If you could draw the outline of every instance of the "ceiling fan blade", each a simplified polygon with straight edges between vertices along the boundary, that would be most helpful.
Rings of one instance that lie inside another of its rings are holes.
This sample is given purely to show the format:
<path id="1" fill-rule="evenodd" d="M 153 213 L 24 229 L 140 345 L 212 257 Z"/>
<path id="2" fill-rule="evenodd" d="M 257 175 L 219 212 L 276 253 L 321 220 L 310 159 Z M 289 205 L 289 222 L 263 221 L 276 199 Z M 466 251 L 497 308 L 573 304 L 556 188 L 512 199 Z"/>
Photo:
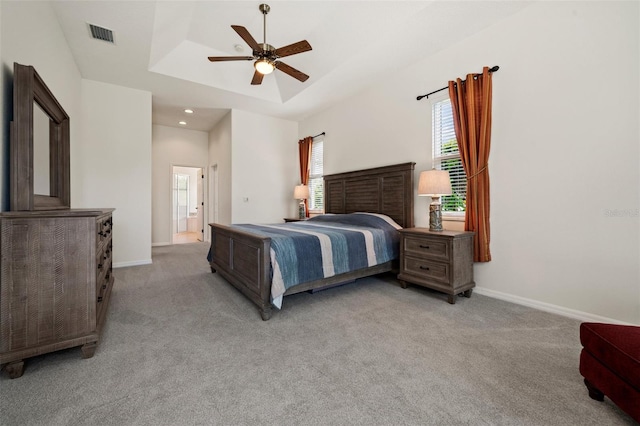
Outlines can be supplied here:
<path id="1" fill-rule="evenodd" d="M 223 61 L 233 61 L 248 60 L 252 60 L 255 58 L 251 56 L 237 56 L 217 57 L 211 56 L 207 58 L 212 62 Z"/>
<path id="2" fill-rule="evenodd" d="M 277 69 L 278 69 L 291 76 L 302 82 L 306 81 L 309 77 L 309 76 L 294 68 L 282 62 L 277 61 L 275 64 Z"/>
<path id="3" fill-rule="evenodd" d="M 312 50 L 312 48 L 306 40 L 303 40 L 298 42 L 279 48 L 274 51 L 275 55 L 279 57 L 284 57 Z"/>
<path id="4" fill-rule="evenodd" d="M 264 75 L 257 71 L 255 71 L 251 82 L 251 85 L 260 85 L 262 82 Z"/>
<path id="5" fill-rule="evenodd" d="M 245 27 L 235 25 L 230 26 L 235 30 L 238 35 L 253 49 L 253 51 L 261 52 L 263 49 L 258 43 L 251 35 Z"/>

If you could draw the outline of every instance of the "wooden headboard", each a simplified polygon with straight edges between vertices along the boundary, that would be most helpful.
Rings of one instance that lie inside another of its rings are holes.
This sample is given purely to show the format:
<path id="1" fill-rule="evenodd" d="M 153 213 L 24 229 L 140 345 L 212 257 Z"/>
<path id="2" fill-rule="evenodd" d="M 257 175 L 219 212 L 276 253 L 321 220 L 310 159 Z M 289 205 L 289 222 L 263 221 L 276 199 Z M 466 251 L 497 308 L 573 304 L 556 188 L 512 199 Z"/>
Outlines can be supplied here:
<path id="1" fill-rule="evenodd" d="M 389 216 L 404 228 L 414 227 L 413 177 L 415 164 L 414 162 L 335 174 L 324 176 L 325 212 L 339 214 L 344 213 L 363 212 L 380 213 Z"/>

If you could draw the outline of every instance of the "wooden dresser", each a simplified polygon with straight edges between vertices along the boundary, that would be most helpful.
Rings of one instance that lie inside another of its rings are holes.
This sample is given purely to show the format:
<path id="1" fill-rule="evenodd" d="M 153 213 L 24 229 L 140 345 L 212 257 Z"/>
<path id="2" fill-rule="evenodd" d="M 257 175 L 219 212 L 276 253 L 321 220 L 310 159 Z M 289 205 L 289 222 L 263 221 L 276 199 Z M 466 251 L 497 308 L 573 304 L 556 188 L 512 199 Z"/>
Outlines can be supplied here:
<path id="1" fill-rule="evenodd" d="M 473 274 L 473 232 L 459 231 L 446 231 L 432 232 L 425 228 L 406 228 L 401 230 L 400 257 L 400 271 L 398 278 L 403 288 L 407 287 L 407 282 L 436 290 L 447 294 L 449 303 L 454 304 L 458 294 L 462 293 L 469 298 L 475 285 Z"/>
<path id="2" fill-rule="evenodd" d="M 15 211 L 0 213 L 0 362 L 11 378 L 21 377 L 25 359 L 34 356 L 70 347 L 81 346 L 84 359 L 93 356 L 107 312 L 107 308 L 114 280 L 112 272 L 112 209 L 96 209 L 92 210 L 70 209 L 71 210 Z"/>

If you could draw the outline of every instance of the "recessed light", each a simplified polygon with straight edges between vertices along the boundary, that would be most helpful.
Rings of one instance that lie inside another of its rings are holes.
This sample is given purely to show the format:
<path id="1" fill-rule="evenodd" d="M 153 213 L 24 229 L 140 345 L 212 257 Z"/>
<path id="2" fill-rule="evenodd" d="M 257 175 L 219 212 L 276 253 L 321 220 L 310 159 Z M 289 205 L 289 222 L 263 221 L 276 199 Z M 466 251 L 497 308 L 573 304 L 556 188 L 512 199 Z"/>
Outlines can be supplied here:
<path id="1" fill-rule="evenodd" d="M 235 44 L 234 47 L 235 51 L 238 52 L 243 52 L 244 50 L 244 46 L 240 44 Z"/>
<path id="2" fill-rule="evenodd" d="M 185 125 L 188 124 L 184 121 L 180 121 L 179 124 L 181 125 Z"/>
<path id="3" fill-rule="evenodd" d="M 192 114 L 193 112 L 193 110 L 189 109 L 185 109 L 184 112 L 188 114 Z"/>

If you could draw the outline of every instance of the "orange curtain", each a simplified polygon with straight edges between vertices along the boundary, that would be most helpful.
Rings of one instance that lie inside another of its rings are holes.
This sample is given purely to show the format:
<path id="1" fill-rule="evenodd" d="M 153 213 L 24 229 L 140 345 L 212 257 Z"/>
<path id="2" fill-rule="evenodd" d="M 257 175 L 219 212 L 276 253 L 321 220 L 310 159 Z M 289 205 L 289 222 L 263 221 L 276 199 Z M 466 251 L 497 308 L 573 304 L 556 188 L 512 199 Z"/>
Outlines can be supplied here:
<path id="1" fill-rule="evenodd" d="M 311 157 L 313 140 L 312 136 L 309 136 L 299 141 L 299 147 L 300 179 L 302 185 L 308 185 L 309 175 L 309 166 Z M 305 205 L 306 217 L 309 217 L 308 200 L 304 200 Z"/>
<path id="2" fill-rule="evenodd" d="M 491 75 L 488 67 L 484 67 L 482 74 L 468 74 L 465 81 L 458 78 L 455 82 L 449 81 L 449 94 L 452 105 L 455 130 L 462 162 L 467 179 L 467 191 L 465 225 L 465 230 L 475 232 L 474 243 L 474 262 L 487 262 L 491 260 L 490 245 L 490 188 L 488 162 L 490 147 L 491 125 L 492 87 Z"/>

